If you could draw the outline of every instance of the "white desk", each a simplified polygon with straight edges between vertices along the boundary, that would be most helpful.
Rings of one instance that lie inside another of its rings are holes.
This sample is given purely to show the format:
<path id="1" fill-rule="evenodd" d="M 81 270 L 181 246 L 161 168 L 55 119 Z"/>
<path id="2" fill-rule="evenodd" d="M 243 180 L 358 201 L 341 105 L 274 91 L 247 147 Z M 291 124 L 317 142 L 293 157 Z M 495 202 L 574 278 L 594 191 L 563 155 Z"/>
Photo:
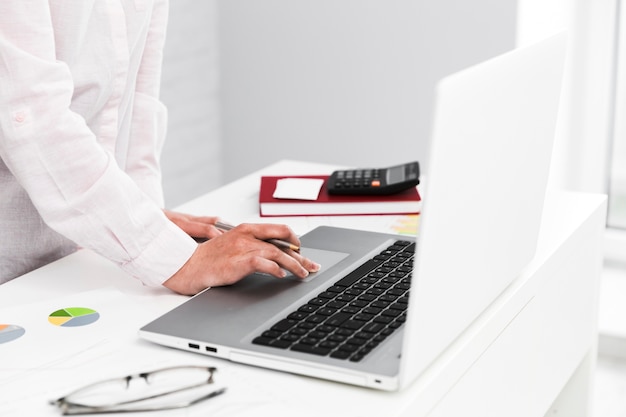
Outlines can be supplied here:
<path id="1" fill-rule="evenodd" d="M 605 200 L 603 196 L 580 194 L 551 194 L 547 204 L 545 221 L 536 258 L 526 270 L 440 357 L 412 386 L 400 392 L 386 393 L 241 365 L 157 346 L 138 339 L 135 333 L 140 326 L 186 299 L 162 289 L 147 289 L 92 252 L 84 250 L 21 277 L 0 287 L 0 323 L 21 324 L 16 322 L 21 316 L 29 326 L 22 338 L 0 345 L 0 415 L 56 416 L 58 411 L 47 405 L 47 400 L 92 380 L 175 363 L 208 363 L 219 367 L 218 381 L 224 381 L 229 389 L 226 394 L 185 410 L 166 412 L 156 415 L 249 416 L 269 415 L 282 416 L 489 416 L 526 417 L 550 415 L 587 416 L 590 374 L 595 364 L 597 293 L 601 263 L 600 243 L 604 226 Z M 194 200 L 178 209 L 191 213 L 218 215 L 231 222 L 251 221 L 257 214 L 257 191 L 259 175 L 328 173 L 336 167 L 289 161 L 282 161 Z M 48 324 L 41 312 L 52 312 L 52 308 L 70 307 L 82 302 L 101 312 L 101 320 L 89 326 L 63 329 Z M 378 218 L 322 218 L 283 218 L 299 233 L 323 223 L 380 230 L 385 221 Z"/>

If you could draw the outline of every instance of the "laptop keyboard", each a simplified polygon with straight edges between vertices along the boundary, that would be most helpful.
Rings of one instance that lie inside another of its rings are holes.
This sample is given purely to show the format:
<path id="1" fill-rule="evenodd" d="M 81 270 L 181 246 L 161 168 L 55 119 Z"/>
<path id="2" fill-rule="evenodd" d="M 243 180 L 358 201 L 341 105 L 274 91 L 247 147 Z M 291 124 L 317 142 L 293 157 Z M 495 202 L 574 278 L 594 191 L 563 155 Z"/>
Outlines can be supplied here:
<path id="1" fill-rule="evenodd" d="M 253 340 L 255 344 L 290 350 L 357 362 L 363 358 L 405 322 L 415 247 L 415 243 L 403 240 L 399 240 L 324 291 L 319 294 L 276 323 Z"/>

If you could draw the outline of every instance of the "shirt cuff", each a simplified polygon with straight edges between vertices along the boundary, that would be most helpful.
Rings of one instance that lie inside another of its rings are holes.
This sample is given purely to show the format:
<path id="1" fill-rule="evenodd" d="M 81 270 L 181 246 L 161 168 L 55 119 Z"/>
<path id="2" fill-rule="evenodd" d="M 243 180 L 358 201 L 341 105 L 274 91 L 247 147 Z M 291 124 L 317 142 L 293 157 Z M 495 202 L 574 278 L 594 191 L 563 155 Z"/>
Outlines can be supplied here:
<path id="1" fill-rule="evenodd" d="M 124 271 L 137 278 L 143 283 L 148 286 L 159 286 L 177 272 L 190 258 L 197 248 L 197 243 L 181 229 L 173 223 L 168 222 L 159 234 L 141 254 L 141 255 L 130 262 L 121 265 Z"/>

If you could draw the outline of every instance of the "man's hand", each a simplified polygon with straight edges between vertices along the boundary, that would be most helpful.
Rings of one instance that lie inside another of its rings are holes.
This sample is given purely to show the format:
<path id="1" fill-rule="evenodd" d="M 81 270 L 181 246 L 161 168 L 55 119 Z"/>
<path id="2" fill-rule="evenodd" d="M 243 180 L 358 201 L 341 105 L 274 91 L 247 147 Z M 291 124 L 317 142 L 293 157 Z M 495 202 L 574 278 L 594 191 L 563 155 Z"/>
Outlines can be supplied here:
<path id="1" fill-rule="evenodd" d="M 178 293 L 192 295 L 212 286 L 230 285 L 255 272 L 267 273 L 282 279 L 286 274 L 285 270 L 289 271 L 297 277 L 304 278 L 308 276 L 310 272 L 317 272 L 321 266 L 291 250 L 280 249 L 274 245 L 264 240 L 271 239 L 280 239 L 299 245 L 299 240 L 290 228 L 284 225 L 272 224 L 242 224 L 227 232 L 212 237 L 207 242 L 200 244 L 192 256 L 178 272 L 164 282 L 164 286 Z"/>

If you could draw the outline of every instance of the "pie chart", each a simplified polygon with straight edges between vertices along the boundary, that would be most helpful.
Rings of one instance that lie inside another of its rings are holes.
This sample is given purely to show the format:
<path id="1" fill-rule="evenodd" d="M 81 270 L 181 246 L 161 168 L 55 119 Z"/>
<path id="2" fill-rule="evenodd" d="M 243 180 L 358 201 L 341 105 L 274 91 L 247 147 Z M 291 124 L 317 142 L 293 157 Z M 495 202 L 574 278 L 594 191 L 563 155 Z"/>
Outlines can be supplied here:
<path id="1" fill-rule="evenodd" d="M 97 321 L 100 317 L 99 313 L 92 309 L 81 307 L 70 307 L 55 311 L 49 315 L 48 320 L 53 325 L 64 327 L 77 327 L 91 324 Z"/>
<path id="2" fill-rule="evenodd" d="M 6 324 L 0 324 L 0 344 L 9 342 L 19 338 L 24 335 L 25 331 L 22 327 L 16 325 Z"/>

